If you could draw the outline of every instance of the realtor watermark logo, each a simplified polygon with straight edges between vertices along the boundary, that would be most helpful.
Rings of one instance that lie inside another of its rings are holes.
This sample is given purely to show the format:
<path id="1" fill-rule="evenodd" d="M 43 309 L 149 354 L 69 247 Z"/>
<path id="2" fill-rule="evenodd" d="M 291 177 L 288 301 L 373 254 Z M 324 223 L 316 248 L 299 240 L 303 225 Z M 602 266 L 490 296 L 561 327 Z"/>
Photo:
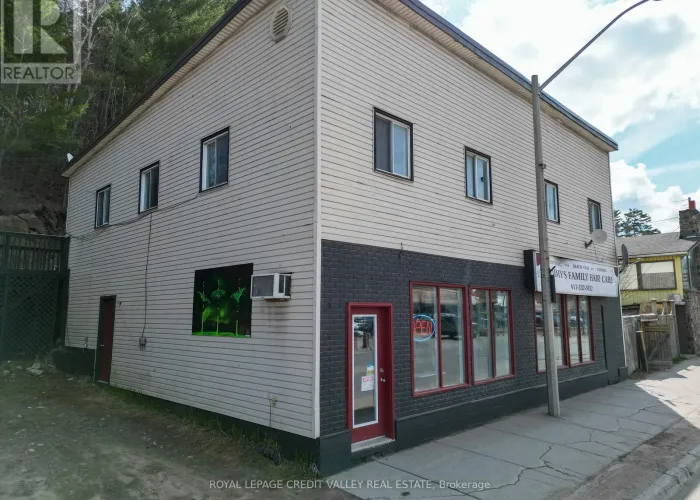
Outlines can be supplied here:
<path id="1" fill-rule="evenodd" d="M 80 0 L 0 0 L 0 13 L 3 38 L 0 42 L 0 83 L 7 84 L 75 84 L 80 82 L 81 74 L 80 55 L 81 39 Z"/>

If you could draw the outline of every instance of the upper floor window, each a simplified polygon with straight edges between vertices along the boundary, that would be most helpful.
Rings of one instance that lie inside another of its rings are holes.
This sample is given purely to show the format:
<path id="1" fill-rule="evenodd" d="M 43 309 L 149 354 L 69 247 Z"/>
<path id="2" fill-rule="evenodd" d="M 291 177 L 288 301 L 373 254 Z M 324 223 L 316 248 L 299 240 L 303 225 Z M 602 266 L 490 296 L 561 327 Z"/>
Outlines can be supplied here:
<path id="1" fill-rule="evenodd" d="M 559 204 L 558 187 L 556 184 L 546 181 L 545 186 L 546 211 L 547 219 L 550 221 L 559 222 Z"/>
<path id="2" fill-rule="evenodd" d="M 633 263 L 624 268 L 620 276 L 620 285 L 623 290 L 675 290 L 677 286 L 676 277 L 676 273 L 674 261 L 669 260 L 667 261 L 655 261 L 639 262 Z"/>
<path id="3" fill-rule="evenodd" d="M 375 170 L 391 174 L 412 180 L 412 124 L 403 120 L 375 110 L 374 127 L 374 152 Z"/>
<path id="4" fill-rule="evenodd" d="M 143 212 L 151 209 L 157 207 L 158 203 L 159 175 L 159 164 L 156 163 L 141 170 L 140 175 L 139 198 L 139 212 Z"/>
<path id="5" fill-rule="evenodd" d="M 489 202 L 491 201 L 491 167 L 489 158 L 466 149 L 466 181 L 467 197 Z"/>
<path id="6" fill-rule="evenodd" d="M 602 229 L 602 223 L 601 208 L 599 203 L 592 200 L 588 200 L 589 227 L 591 233 L 595 230 Z"/>
<path id="7" fill-rule="evenodd" d="M 111 186 L 107 186 L 97 191 L 96 196 L 95 221 L 95 227 L 99 227 L 107 225 L 109 222 L 110 198 Z"/>
<path id="8" fill-rule="evenodd" d="M 202 191 L 228 183 L 229 151 L 229 130 L 225 129 L 202 140 L 201 149 L 201 181 L 200 190 Z"/>

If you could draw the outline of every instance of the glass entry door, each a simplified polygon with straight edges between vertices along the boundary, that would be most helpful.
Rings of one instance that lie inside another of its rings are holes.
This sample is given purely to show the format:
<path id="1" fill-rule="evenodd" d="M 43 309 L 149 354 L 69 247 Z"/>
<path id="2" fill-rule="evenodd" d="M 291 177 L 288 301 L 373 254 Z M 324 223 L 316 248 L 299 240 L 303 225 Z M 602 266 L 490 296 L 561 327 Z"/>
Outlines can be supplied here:
<path id="1" fill-rule="evenodd" d="M 384 307 L 374 307 L 367 305 L 349 306 L 348 365 L 348 423 L 352 433 L 352 441 L 357 442 L 376 437 L 393 435 L 393 377 L 392 373 L 390 328 L 387 324 L 391 317 Z"/>

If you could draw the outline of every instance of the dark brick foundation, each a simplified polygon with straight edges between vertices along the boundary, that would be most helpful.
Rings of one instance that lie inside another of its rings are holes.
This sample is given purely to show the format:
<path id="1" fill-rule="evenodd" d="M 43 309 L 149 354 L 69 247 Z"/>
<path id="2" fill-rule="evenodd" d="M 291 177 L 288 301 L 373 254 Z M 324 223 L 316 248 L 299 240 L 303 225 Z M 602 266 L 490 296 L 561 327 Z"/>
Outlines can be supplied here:
<path id="1" fill-rule="evenodd" d="M 322 246 L 320 420 L 322 437 L 346 434 L 346 303 L 351 302 L 389 302 L 393 304 L 396 444 L 400 448 L 481 423 L 487 420 L 546 402 L 545 377 L 536 371 L 536 350 L 532 291 L 526 288 L 524 267 L 478 262 L 383 248 L 324 240 Z M 411 308 L 408 285 L 411 281 L 418 281 L 508 288 L 512 291 L 516 377 L 510 379 L 415 398 L 412 394 L 409 326 Z M 618 381 L 620 377 L 619 369 L 625 365 L 622 343 L 619 299 L 593 297 L 592 302 L 595 362 L 580 367 L 563 369 L 559 371 L 562 398 Z"/>

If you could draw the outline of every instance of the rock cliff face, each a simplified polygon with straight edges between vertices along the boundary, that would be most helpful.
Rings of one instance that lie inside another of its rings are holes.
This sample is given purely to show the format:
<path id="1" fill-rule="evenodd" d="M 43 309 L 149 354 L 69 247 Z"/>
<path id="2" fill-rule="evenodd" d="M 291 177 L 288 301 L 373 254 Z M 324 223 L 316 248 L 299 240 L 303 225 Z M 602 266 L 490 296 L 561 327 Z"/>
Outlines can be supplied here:
<path id="1" fill-rule="evenodd" d="M 42 206 L 35 211 L 23 211 L 16 213 L 4 215 L 0 215 L 0 231 L 14 232 L 19 233 L 46 234 L 59 235 L 64 233 L 65 229 L 65 212 L 52 210 Z"/>

